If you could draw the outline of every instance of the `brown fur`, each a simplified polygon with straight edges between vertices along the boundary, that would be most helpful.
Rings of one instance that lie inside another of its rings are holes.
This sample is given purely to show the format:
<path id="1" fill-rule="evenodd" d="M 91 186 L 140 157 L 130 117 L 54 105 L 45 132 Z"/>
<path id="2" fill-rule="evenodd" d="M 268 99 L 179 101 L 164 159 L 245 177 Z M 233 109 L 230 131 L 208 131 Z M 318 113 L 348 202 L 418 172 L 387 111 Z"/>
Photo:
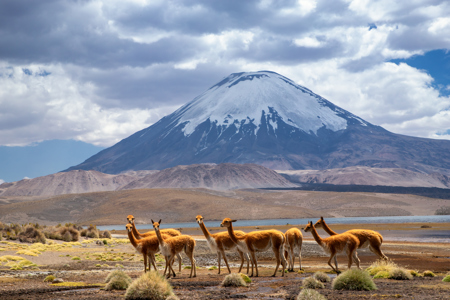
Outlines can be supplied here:
<path id="1" fill-rule="evenodd" d="M 152 221 L 159 243 L 161 253 L 165 256 L 166 262 L 166 267 L 164 273 L 165 274 L 168 268 L 168 277 L 169 279 L 172 271 L 174 278 L 176 275 L 172 267 L 174 257 L 182 251 L 187 255 L 191 262 L 191 272 L 189 277 L 192 277 L 193 271 L 196 278 L 196 265 L 195 260 L 193 256 L 196 243 L 194 239 L 191 236 L 185 235 L 178 236 L 165 239 L 161 238 L 161 233 L 159 228 L 161 221 L 157 222 Z"/>
<path id="2" fill-rule="evenodd" d="M 132 225 L 132 229 L 134 237 L 139 240 L 140 239 L 150 237 L 156 237 L 156 234 L 154 230 L 152 230 L 142 234 L 138 232 L 134 221 L 135 219 L 133 215 L 128 215 L 127 217 L 127 221 Z M 180 236 L 181 232 L 177 230 L 173 229 L 163 229 L 162 228 L 161 233 L 167 236 L 172 236 L 170 237 L 176 236 Z M 182 264 L 182 259 L 180 254 L 177 254 L 179 268 L 179 272 L 181 272 Z"/>
<path id="3" fill-rule="evenodd" d="M 206 227 L 203 222 L 203 218 L 201 215 L 197 215 L 196 220 L 206 238 L 208 244 L 210 244 L 210 248 L 217 250 L 218 260 L 218 275 L 221 271 L 221 257 L 222 255 L 228 270 L 230 274 L 231 272 L 230 267 L 229 267 L 225 253 L 225 250 L 237 250 L 241 258 L 241 263 L 238 274 L 242 269 L 244 262 L 244 256 L 243 252 L 238 249 L 235 244 L 231 239 L 228 232 L 222 232 L 211 234 Z M 243 231 L 235 231 L 235 235 L 241 236 L 245 234 Z M 249 261 L 246 253 L 245 257 L 247 261 L 247 273 L 249 273 Z"/>
<path id="4" fill-rule="evenodd" d="M 148 271 L 147 270 L 147 259 L 149 259 L 148 264 L 148 270 L 151 271 L 151 264 L 157 270 L 155 263 L 155 254 L 159 252 L 159 242 L 156 236 L 149 237 L 138 240 L 133 234 L 132 227 L 134 227 L 130 224 L 126 224 L 126 228 L 129 240 L 133 246 L 137 251 L 143 255 L 144 261 L 144 272 Z M 163 235 L 162 238 L 169 238 L 169 236 Z"/>
<path id="5" fill-rule="evenodd" d="M 360 244 L 359 248 L 369 247 L 370 250 L 380 258 L 386 260 L 388 259 L 383 253 L 380 248 L 383 241 L 383 238 L 381 234 L 377 232 L 372 230 L 360 229 L 353 229 L 345 232 L 353 235 L 358 239 Z M 331 229 L 324 221 L 323 216 L 313 225 L 317 228 L 323 228 L 329 235 L 333 236 L 338 234 Z"/>
<path id="6" fill-rule="evenodd" d="M 133 233 L 136 238 L 139 239 L 151 236 L 156 236 L 156 234 L 154 230 L 149 231 L 145 233 L 139 233 L 137 229 L 134 221 L 135 219 L 133 215 L 129 215 L 127 216 L 127 220 L 132 226 L 133 224 Z M 181 232 L 175 229 L 161 229 L 161 233 L 164 234 L 171 236 L 178 236 L 182 235 Z"/>
<path id="7" fill-rule="evenodd" d="M 288 271 L 294 271 L 295 258 L 294 251 L 296 249 L 298 249 L 299 253 L 299 267 L 300 271 L 302 269 L 301 260 L 301 253 L 303 238 L 303 236 L 301 232 L 298 228 L 291 228 L 287 230 L 285 234 L 286 238 L 285 249 L 285 255 L 288 259 Z"/>
<path id="8" fill-rule="evenodd" d="M 264 251 L 271 247 L 275 255 L 277 262 L 276 268 L 272 276 L 275 276 L 281 262 L 283 270 L 282 271 L 282 275 L 283 277 L 286 265 L 286 261 L 284 255 L 284 249 L 285 237 L 283 233 L 277 230 L 272 230 L 256 231 L 244 234 L 243 236 L 237 236 L 234 232 L 231 223 L 237 221 L 226 218 L 221 222 L 221 227 L 227 227 L 230 238 L 242 252 L 250 254 L 252 261 L 252 271 L 250 276 L 253 276 L 253 264 L 256 269 L 256 277 L 258 277 L 258 267 L 255 252 L 260 251 Z"/>
<path id="9" fill-rule="evenodd" d="M 327 238 L 323 239 L 319 236 L 311 220 L 308 225 L 304 229 L 305 232 L 311 232 L 316 242 L 323 248 L 325 252 L 330 253 L 330 257 L 328 261 L 328 265 L 339 274 L 337 262 L 335 259 L 335 264 L 336 268 L 332 266 L 331 262 L 337 253 L 343 252 L 345 250 L 347 254 L 348 258 L 348 267 L 350 270 L 352 263 L 352 257 L 354 258 L 358 268 L 359 268 L 359 259 L 357 256 L 356 250 L 359 246 L 359 240 L 355 236 L 346 233 L 334 235 Z"/>

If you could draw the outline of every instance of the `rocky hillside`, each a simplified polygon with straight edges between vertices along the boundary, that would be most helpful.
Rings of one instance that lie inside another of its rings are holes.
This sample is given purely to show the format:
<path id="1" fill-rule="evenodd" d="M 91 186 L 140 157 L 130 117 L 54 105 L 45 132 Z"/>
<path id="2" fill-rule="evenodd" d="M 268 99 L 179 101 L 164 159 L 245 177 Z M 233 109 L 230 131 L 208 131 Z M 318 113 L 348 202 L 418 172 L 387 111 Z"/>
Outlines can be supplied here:
<path id="1" fill-rule="evenodd" d="M 154 171 L 146 171 L 132 172 L 116 175 L 107 174 L 92 170 L 88 171 L 80 170 L 76 170 L 68 172 L 62 172 L 31 179 L 25 179 L 10 183 L 4 183 L 0 185 L 0 197 L 23 196 L 29 196 L 46 197 L 65 194 L 72 194 L 93 192 L 106 191 L 112 191 Z"/>
<path id="2" fill-rule="evenodd" d="M 392 186 L 415 187 L 427 187 L 450 188 L 450 177 L 439 173 L 435 173 L 427 174 L 399 168 L 374 168 L 358 166 L 359 167 L 352 167 L 321 170 L 299 170 L 277 171 L 291 181 L 298 183 L 319 183 L 339 185 L 369 185 Z"/>
<path id="3" fill-rule="evenodd" d="M 146 176 L 140 179 L 133 181 L 120 189 L 162 188 L 204 188 L 216 190 L 240 189 L 247 188 L 280 187 L 292 187 L 296 186 L 274 171 L 259 165 L 251 164 L 237 164 L 226 163 L 218 165 L 212 164 L 201 164 L 185 166 L 179 166 L 163 170 Z"/>
<path id="4" fill-rule="evenodd" d="M 93 171 L 76 170 L 68 172 L 63 172 L 35 178 L 9 183 L 0 184 L 0 197 L 26 196 L 45 197 L 67 194 L 76 194 L 93 192 L 151 188 L 204 188 L 218 190 L 270 187 L 290 187 L 297 186 L 274 171 L 261 166 L 250 164 L 227 164 L 211 164 L 180 166 L 159 171 L 133 171 L 122 174 L 114 175 Z"/>

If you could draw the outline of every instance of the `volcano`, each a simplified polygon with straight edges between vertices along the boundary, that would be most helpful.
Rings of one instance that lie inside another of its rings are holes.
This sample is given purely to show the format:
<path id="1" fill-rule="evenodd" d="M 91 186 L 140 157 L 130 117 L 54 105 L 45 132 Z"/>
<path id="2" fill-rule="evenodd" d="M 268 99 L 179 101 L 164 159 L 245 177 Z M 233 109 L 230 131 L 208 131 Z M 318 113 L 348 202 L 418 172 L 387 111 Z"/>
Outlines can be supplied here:
<path id="1" fill-rule="evenodd" d="M 308 89 L 281 75 L 270 71 L 260 71 L 231 74 L 188 103 L 151 126 L 136 133 L 91 157 L 84 162 L 67 170 L 83 169 L 115 174 L 132 170 L 159 170 L 180 165 L 187 165 L 205 163 L 254 163 L 273 169 L 317 169 L 342 168 L 354 166 L 401 168 L 428 173 L 437 172 L 450 175 L 450 141 L 428 139 L 398 135 L 372 124 L 353 114 L 339 107 Z"/>

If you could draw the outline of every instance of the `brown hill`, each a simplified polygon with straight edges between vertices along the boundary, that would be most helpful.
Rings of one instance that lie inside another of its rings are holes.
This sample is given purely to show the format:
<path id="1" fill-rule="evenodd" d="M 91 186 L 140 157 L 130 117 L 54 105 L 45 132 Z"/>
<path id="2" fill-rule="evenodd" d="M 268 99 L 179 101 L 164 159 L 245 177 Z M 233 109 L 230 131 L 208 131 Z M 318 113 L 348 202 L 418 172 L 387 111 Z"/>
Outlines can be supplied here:
<path id="1" fill-rule="evenodd" d="M 323 170 L 281 170 L 276 172 L 284 175 L 293 182 L 302 183 L 321 183 L 339 185 L 372 185 L 393 186 L 416 187 L 427 187 L 450 188 L 450 178 L 445 175 L 437 173 L 427 174 L 399 168 L 374 168 L 357 166 L 355 167 L 340 168 Z"/>
<path id="2" fill-rule="evenodd" d="M 4 183 L 0 185 L 0 196 L 4 197 L 19 196 L 29 196 L 46 197 L 65 194 L 72 194 L 92 192 L 103 191 L 112 191 L 128 183 L 154 171 L 137 171 L 116 175 L 112 175 L 94 171 L 75 170 L 68 172 L 62 172 L 31 179 L 24 179 L 16 182 L 8 183 Z"/>
<path id="3" fill-rule="evenodd" d="M 120 188 L 121 189 L 164 188 L 204 188 L 216 190 L 223 190 L 249 188 L 278 187 L 292 187 L 296 186 L 274 171 L 259 165 L 253 164 L 237 164 L 225 163 L 223 164 L 202 164 L 183 166 L 178 166 L 160 171 L 156 173 L 150 174 L 140 179 L 134 181 Z"/>
<path id="4" fill-rule="evenodd" d="M 0 221 L 6 223 L 12 222 L 22 224 L 32 222 L 41 224 L 76 223 L 82 225 L 97 224 L 95 225 L 125 224 L 127 214 L 133 214 L 139 223 L 150 223 L 150 219 L 161 219 L 165 222 L 195 222 L 195 216 L 201 214 L 208 220 L 221 220 L 226 217 L 242 220 L 255 219 L 316 218 L 320 216 L 331 217 L 417 215 L 432 215 L 439 208 L 447 205 L 448 200 L 434 199 L 411 195 L 366 193 L 350 193 L 294 191 L 245 190 L 217 191 L 202 189 L 139 189 L 108 192 L 62 195 L 42 200 L 26 200 L 16 203 L 0 205 Z"/>

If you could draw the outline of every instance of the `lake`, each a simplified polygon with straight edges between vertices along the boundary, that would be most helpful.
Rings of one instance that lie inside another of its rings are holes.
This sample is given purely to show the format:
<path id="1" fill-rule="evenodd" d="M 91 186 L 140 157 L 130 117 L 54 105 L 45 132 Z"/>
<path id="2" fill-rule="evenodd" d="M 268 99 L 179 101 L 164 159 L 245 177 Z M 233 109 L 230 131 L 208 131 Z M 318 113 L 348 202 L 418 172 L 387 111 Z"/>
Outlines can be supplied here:
<path id="1" fill-rule="evenodd" d="M 450 215 L 434 215 L 430 216 L 395 216 L 373 217 L 357 217 L 335 218 L 326 218 L 326 222 L 329 224 L 365 224 L 388 223 L 450 223 Z M 275 219 L 253 220 L 239 220 L 233 225 L 238 226 L 259 226 L 282 225 L 298 225 L 305 226 L 310 220 L 314 222 L 319 218 L 303 218 L 301 219 Z M 178 223 L 162 223 L 160 227 L 163 228 L 188 228 L 199 227 L 194 218 L 192 222 Z M 125 230 L 126 220 L 124 217 L 124 223 L 119 225 L 113 225 L 97 226 L 98 229 L 103 230 Z M 206 227 L 219 227 L 221 222 L 222 221 L 204 221 Z M 136 226 L 138 230 L 143 229 L 153 229 L 152 224 L 137 224 Z"/>

